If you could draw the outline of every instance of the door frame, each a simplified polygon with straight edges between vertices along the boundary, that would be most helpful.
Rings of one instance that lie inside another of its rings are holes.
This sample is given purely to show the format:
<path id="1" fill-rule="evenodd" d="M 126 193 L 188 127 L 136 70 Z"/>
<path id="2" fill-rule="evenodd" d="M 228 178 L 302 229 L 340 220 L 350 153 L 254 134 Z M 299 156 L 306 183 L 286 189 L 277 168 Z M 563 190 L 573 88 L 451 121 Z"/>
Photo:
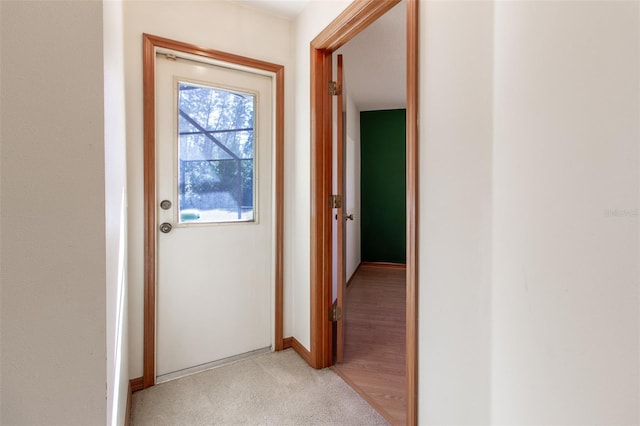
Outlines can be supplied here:
<path id="1" fill-rule="evenodd" d="M 156 210 L 156 137 L 155 114 L 155 68 L 156 50 L 162 48 L 212 61 L 227 63 L 239 68 L 253 69 L 272 74 L 275 85 L 275 120 L 274 124 L 275 174 L 275 236 L 275 305 L 274 309 L 275 343 L 274 351 L 283 350 L 283 230 L 284 162 L 284 66 L 164 38 L 144 33 L 143 38 L 144 160 L 144 264 L 143 389 L 155 385 L 156 379 L 156 320 L 157 248 L 156 235 L 157 231 Z"/>
<path id="2" fill-rule="evenodd" d="M 324 368 L 333 364 L 332 329 L 329 313 L 332 302 L 332 236 L 332 211 L 329 204 L 329 198 L 332 192 L 332 100 L 326 84 L 332 80 L 332 53 L 401 1 L 360 0 L 352 3 L 311 42 L 310 62 L 311 100 L 311 274 L 310 278 L 311 300 L 311 344 L 310 357 L 313 368 Z M 407 14 L 407 48 L 406 163 L 406 212 L 407 216 L 406 241 L 406 368 L 407 390 L 407 425 L 417 425 L 417 367 L 418 257 L 418 101 L 418 0 L 406 0 Z"/>

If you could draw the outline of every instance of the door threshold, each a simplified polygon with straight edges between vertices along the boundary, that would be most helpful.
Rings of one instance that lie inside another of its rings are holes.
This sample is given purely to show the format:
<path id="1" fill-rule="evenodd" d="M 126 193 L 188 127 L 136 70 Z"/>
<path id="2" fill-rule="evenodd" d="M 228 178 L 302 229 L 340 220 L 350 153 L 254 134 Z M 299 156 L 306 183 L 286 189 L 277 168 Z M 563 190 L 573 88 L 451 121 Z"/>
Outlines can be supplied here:
<path id="1" fill-rule="evenodd" d="M 234 363 L 261 355 L 272 351 L 272 347 L 270 346 L 241 354 L 202 364 L 197 366 L 191 367 L 174 372 L 161 375 L 156 377 L 156 384 L 164 383 L 173 380 L 199 373 Z"/>
<path id="2" fill-rule="evenodd" d="M 394 418 L 379 402 L 360 387 L 342 369 L 340 364 L 334 364 L 329 368 L 335 373 L 352 389 L 379 414 L 391 425 L 396 424 L 398 419 Z"/>

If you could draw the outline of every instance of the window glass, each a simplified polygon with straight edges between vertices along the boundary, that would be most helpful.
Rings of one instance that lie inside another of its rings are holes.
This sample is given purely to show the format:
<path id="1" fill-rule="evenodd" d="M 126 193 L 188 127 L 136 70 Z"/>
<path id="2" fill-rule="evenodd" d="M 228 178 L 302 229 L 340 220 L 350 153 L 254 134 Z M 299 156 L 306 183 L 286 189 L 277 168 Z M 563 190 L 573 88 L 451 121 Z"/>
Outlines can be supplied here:
<path id="1" fill-rule="evenodd" d="M 254 149 L 255 95 L 180 81 L 178 87 L 178 138 L 179 142 L 178 155 L 178 172 L 179 223 L 194 222 L 198 223 L 252 221 L 255 217 L 254 204 L 255 193 L 254 178 Z"/>

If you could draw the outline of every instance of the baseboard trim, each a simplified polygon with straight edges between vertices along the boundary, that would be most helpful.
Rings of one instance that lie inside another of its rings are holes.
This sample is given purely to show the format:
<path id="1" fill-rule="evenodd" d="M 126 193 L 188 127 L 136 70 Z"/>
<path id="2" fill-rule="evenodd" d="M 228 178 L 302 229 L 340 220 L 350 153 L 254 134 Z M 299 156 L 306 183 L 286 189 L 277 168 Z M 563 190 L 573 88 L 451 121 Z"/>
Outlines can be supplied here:
<path id="1" fill-rule="evenodd" d="M 144 389 L 143 378 L 139 376 L 139 378 L 130 379 L 128 384 L 125 417 L 125 426 L 130 426 L 131 420 L 132 394 L 137 391 Z"/>
<path id="2" fill-rule="evenodd" d="M 130 384 L 132 393 L 139 391 L 144 389 L 144 384 L 143 377 L 137 377 L 139 378 L 134 378 L 130 380 Z"/>
<path id="3" fill-rule="evenodd" d="M 283 339 L 283 348 L 285 349 L 292 348 L 299 355 L 311 366 L 311 355 L 309 351 L 294 337 L 288 337 Z"/>
<path id="4" fill-rule="evenodd" d="M 380 267 L 393 268 L 402 269 L 406 269 L 406 264 L 395 263 L 387 262 L 361 262 L 359 266 L 367 266 Z"/>
<path id="5" fill-rule="evenodd" d="M 352 282 L 352 281 L 360 269 L 362 265 L 362 262 L 358 264 L 358 265 L 354 271 L 348 279 L 346 283 L 346 287 L 349 287 Z"/>

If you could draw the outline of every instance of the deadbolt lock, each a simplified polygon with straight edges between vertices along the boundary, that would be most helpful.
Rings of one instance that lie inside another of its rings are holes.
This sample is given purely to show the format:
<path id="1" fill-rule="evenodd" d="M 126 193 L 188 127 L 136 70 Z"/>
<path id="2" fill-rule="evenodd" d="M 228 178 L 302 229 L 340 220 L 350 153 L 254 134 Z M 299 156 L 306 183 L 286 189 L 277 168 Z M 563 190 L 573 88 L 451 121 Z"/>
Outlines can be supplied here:
<path id="1" fill-rule="evenodd" d="M 163 200 L 160 204 L 160 206 L 163 210 L 167 210 L 171 208 L 172 204 L 171 201 L 167 200 Z"/>

